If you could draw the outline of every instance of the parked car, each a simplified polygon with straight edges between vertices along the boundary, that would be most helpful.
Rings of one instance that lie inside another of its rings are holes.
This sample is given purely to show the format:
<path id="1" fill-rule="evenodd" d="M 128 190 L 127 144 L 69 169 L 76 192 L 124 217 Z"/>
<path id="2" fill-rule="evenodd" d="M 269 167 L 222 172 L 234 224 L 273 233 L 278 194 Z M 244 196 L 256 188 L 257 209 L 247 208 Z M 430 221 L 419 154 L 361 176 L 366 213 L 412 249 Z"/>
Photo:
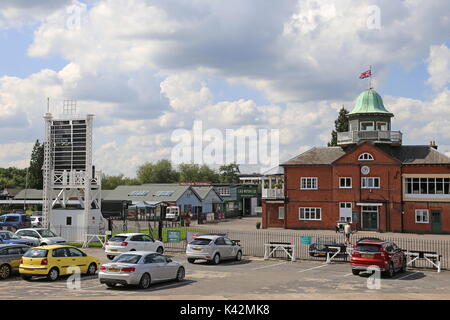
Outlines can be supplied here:
<path id="1" fill-rule="evenodd" d="M 68 270 L 69 267 L 76 266 L 80 268 L 80 272 L 89 275 L 94 275 L 99 268 L 100 262 L 96 257 L 86 255 L 85 253 L 75 247 L 63 245 L 49 245 L 32 248 L 24 254 L 20 262 L 19 270 L 21 275 L 24 280 L 29 280 L 34 276 L 43 277 L 47 277 L 48 280 L 53 281 L 57 280 L 60 275 L 72 274 Z"/>
<path id="2" fill-rule="evenodd" d="M 339 243 L 331 241 L 319 241 L 315 243 L 314 243 L 309 246 L 309 255 L 313 257 L 326 257 L 328 252 L 333 253 L 334 253 L 339 250 L 332 248 L 330 247 L 340 247 L 339 251 L 342 252 L 337 255 L 340 257 L 345 257 L 346 255 L 347 246 L 343 243 Z"/>
<path id="3" fill-rule="evenodd" d="M 31 226 L 31 220 L 29 215 L 28 214 L 18 213 L 9 213 L 1 216 L 0 217 L 0 227 L 10 227 L 15 229 L 30 228 Z"/>
<path id="4" fill-rule="evenodd" d="M 406 272 L 406 257 L 404 253 L 395 243 L 381 240 L 365 240 L 355 243 L 351 259 L 352 274 L 357 275 L 362 271 L 367 271 L 370 266 L 376 266 L 388 277 L 392 277 L 396 271 Z"/>
<path id="5" fill-rule="evenodd" d="M 223 260 L 233 259 L 239 261 L 242 259 L 242 249 L 240 245 L 226 237 L 215 235 L 203 235 L 196 238 L 189 243 L 186 248 L 186 255 L 189 263 L 194 263 L 198 259 L 203 259 L 211 262 L 215 264 L 219 264 Z"/>
<path id="6" fill-rule="evenodd" d="M 63 238 L 58 236 L 51 231 L 47 229 L 43 228 L 29 228 L 27 229 L 22 229 L 17 231 L 16 234 L 21 237 L 27 239 L 36 239 L 39 241 L 39 245 L 43 246 L 47 245 L 60 244 L 65 244 L 68 242 Z"/>
<path id="7" fill-rule="evenodd" d="M 20 260 L 25 253 L 31 248 L 27 246 L 20 244 L 0 244 L 0 279 L 6 279 L 14 273 L 19 273 L 19 266 Z"/>
<path id="8" fill-rule="evenodd" d="M 107 242 L 105 246 L 105 252 L 108 258 L 108 259 L 112 260 L 116 256 L 121 254 L 125 252 L 134 251 L 139 251 L 156 252 L 160 254 L 164 253 L 164 245 L 161 241 L 155 240 L 147 234 L 139 233 L 125 233 L 121 234 L 118 234 L 110 238 Z"/>
<path id="9" fill-rule="evenodd" d="M 35 240 L 28 239 L 22 238 L 19 236 L 10 231 L 6 230 L 0 230 L 0 243 L 5 244 L 18 244 L 30 246 L 35 246 L 39 243 Z"/>
<path id="10" fill-rule="evenodd" d="M 101 265 L 99 272 L 99 279 L 100 283 L 105 284 L 109 287 L 113 287 L 118 284 L 125 285 L 136 285 L 143 289 L 147 289 L 152 283 L 171 280 L 183 281 L 185 274 L 185 269 L 182 264 L 174 261 L 167 257 L 155 252 L 134 251 L 122 254 L 109 263 Z"/>
<path id="11" fill-rule="evenodd" d="M 31 227 L 35 228 L 39 228 L 42 227 L 42 217 L 40 216 L 31 216 Z"/>

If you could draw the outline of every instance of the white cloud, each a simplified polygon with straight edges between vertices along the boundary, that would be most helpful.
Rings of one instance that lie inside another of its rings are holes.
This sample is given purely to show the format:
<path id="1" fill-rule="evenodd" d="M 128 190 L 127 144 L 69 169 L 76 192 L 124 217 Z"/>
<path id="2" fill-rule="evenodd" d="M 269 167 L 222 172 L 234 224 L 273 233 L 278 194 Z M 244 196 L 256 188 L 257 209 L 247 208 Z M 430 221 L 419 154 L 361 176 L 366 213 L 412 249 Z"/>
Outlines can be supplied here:
<path id="1" fill-rule="evenodd" d="M 431 46 L 429 55 L 428 60 L 428 67 L 427 69 L 430 76 L 427 82 L 432 85 L 435 90 L 439 90 L 446 86 L 450 81 L 450 50 L 445 44 L 438 46 Z"/>

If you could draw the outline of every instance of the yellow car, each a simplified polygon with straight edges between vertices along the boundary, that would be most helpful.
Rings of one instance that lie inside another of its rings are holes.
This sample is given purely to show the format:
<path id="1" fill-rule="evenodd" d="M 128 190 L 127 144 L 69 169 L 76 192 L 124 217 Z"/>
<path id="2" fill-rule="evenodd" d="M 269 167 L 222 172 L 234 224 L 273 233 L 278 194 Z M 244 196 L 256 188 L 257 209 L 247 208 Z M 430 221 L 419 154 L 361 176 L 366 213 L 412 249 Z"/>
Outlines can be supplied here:
<path id="1" fill-rule="evenodd" d="M 60 275 L 65 275 L 77 272 L 76 267 L 79 267 L 79 272 L 91 275 L 95 274 L 99 267 L 100 261 L 96 257 L 88 256 L 83 252 L 75 247 L 64 245 L 50 245 L 46 246 L 34 247 L 27 251 L 20 260 L 19 271 L 24 280 L 28 280 L 35 276 L 45 276 L 51 281 L 57 280 Z"/>

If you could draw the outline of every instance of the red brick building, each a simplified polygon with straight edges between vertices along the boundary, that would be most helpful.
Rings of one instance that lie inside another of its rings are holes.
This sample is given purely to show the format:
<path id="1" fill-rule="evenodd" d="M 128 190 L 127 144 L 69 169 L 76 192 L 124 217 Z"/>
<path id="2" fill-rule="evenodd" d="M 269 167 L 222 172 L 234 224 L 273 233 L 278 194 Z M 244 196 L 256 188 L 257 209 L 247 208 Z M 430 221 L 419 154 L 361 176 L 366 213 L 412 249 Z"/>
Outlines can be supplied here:
<path id="1" fill-rule="evenodd" d="M 355 229 L 391 232 L 438 233 L 450 233 L 450 158 L 439 152 L 436 145 L 402 145 L 402 132 L 391 130 L 391 119 L 394 115 L 386 110 L 380 96 L 371 88 L 359 96 L 355 107 L 349 114 L 349 132 L 338 132 L 338 147 L 313 148 L 289 160 L 273 171 L 266 173 L 262 189 L 263 201 L 263 228 L 278 227 L 293 229 L 335 229 L 338 222 L 349 221 Z"/>

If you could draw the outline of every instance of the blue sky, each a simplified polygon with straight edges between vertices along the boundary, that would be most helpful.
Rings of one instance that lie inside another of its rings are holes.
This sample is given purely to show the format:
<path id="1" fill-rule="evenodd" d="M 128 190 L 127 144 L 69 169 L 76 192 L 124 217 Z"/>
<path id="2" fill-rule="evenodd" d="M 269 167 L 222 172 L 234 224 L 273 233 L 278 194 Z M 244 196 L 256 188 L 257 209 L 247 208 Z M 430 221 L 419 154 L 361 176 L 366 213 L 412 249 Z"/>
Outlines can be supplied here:
<path id="1" fill-rule="evenodd" d="M 90 1 L 85 9 L 70 0 L 43 0 L 30 6 L 27 1 L 4 0 L 0 6 L 0 147 L 10 149 L 7 154 L 0 155 L 0 166 L 26 166 L 34 139 L 42 137 L 42 114 L 47 96 L 51 98 L 53 111 L 58 114 L 63 99 L 76 98 L 80 113 L 95 113 L 95 163 L 107 173 L 133 176 L 138 164 L 170 157 L 175 143 L 170 138 L 175 129 L 191 130 L 195 121 L 203 121 L 205 127 L 218 129 L 223 132 L 228 129 L 243 130 L 247 128 L 280 130 L 280 162 L 313 146 L 326 145 L 339 107 L 344 104 L 350 110 L 359 93 L 367 87 L 367 81 L 358 79 L 359 74 L 373 64 L 375 88 L 383 97 L 387 108 L 396 114 L 393 126 L 403 132 L 407 143 L 424 144 L 431 140 L 438 141 L 440 151 L 450 154 L 450 75 L 450 3 L 444 0 L 418 1 L 350 0 L 346 1 L 290 0 L 274 3 L 251 0 L 244 2 L 235 0 L 227 1 L 100 0 Z M 372 17 L 367 9 L 374 5 L 380 10 L 379 28 L 369 27 L 368 22 Z M 77 21 L 74 29 L 68 27 L 70 21 Z M 117 155 L 115 161 L 110 161 L 110 154 Z"/>

